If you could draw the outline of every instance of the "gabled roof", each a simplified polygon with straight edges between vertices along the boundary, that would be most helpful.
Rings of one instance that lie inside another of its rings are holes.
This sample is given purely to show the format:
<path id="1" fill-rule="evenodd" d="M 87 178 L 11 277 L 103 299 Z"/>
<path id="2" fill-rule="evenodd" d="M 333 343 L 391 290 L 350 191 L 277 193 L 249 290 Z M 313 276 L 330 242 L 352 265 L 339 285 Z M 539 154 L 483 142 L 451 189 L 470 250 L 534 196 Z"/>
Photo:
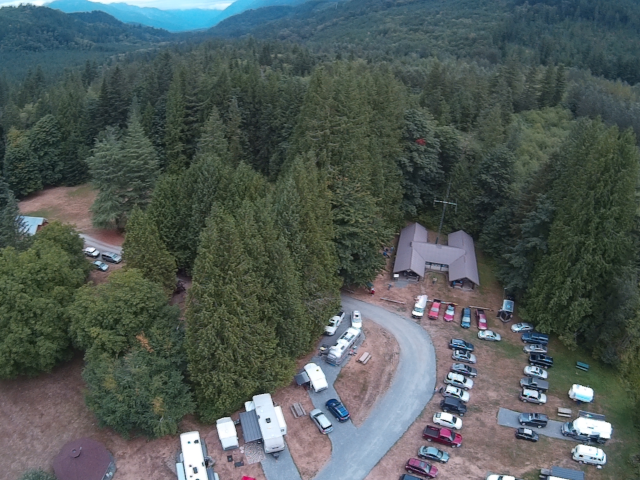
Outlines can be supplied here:
<path id="1" fill-rule="evenodd" d="M 448 239 L 449 245 L 427 243 L 427 230 L 419 224 L 415 223 L 404 228 L 400 234 L 394 267 L 394 272 L 411 271 L 423 278 L 426 263 L 449 265 L 449 281 L 467 279 L 479 286 L 479 278 L 474 243 L 472 237 L 462 230 L 449 234 Z"/>

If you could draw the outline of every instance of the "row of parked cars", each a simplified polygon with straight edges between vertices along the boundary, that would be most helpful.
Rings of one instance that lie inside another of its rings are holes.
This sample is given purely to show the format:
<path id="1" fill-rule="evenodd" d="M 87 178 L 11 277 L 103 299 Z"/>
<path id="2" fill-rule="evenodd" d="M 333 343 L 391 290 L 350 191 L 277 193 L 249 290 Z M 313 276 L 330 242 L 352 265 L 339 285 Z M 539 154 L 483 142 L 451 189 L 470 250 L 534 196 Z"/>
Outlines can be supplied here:
<path id="1" fill-rule="evenodd" d="M 427 315 L 427 319 L 438 320 L 442 311 L 443 321 L 451 322 L 455 320 L 456 305 L 453 303 L 446 303 L 439 299 L 433 299 L 432 303 Z M 424 316 L 429 300 L 427 295 L 421 295 L 417 297 L 412 313 L 412 318 L 420 319 Z M 479 308 L 475 310 L 475 318 L 479 330 L 487 330 L 487 318 L 484 310 Z M 462 309 L 461 322 L 461 328 L 470 328 L 471 324 L 471 308 L 467 307 Z"/>
<path id="2" fill-rule="evenodd" d="M 453 358 L 460 361 L 453 363 L 444 380 L 446 387 L 441 389 L 444 397 L 440 403 L 441 412 L 435 413 L 432 419 L 433 425 L 427 425 L 422 432 L 422 437 L 429 442 L 438 443 L 449 447 L 458 448 L 462 445 L 462 435 L 456 432 L 462 429 L 463 423 L 462 419 L 467 411 L 467 403 L 470 399 L 470 391 L 474 385 L 474 380 L 477 376 L 477 369 L 468 364 L 477 362 L 473 353 L 474 345 L 461 339 L 452 339 L 448 345 L 453 351 Z M 401 480 L 418 480 L 413 474 L 423 477 L 434 478 L 437 474 L 438 468 L 426 461 L 447 463 L 450 457 L 449 453 L 432 446 L 421 446 L 418 451 L 418 458 L 412 458 L 407 461 L 405 469 L 409 474 L 402 475 Z"/>
<path id="3" fill-rule="evenodd" d="M 108 270 L 108 266 L 105 262 L 117 264 L 122 261 L 122 257 L 118 254 L 111 252 L 104 252 L 102 253 L 94 247 L 86 247 L 83 251 L 84 255 L 88 257 L 97 259 L 91 263 L 99 270 L 105 272 Z M 103 260 L 96 260 L 100 258 Z"/>
<path id="4" fill-rule="evenodd" d="M 525 345 L 523 351 L 529 355 L 529 366 L 524 368 L 525 377 L 520 380 L 521 393 L 519 397 L 521 401 L 541 405 L 547 402 L 546 392 L 549 388 L 547 369 L 553 367 L 553 358 L 549 356 L 547 347 L 550 337 L 546 334 L 534 331 L 533 326 L 527 323 L 519 323 L 512 326 L 511 330 L 516 333 L 521 333 L 521 339 Z M 538 441 L 537 434 L 526 429 L 527 431 L 516 437 L 532 441 Z"/>

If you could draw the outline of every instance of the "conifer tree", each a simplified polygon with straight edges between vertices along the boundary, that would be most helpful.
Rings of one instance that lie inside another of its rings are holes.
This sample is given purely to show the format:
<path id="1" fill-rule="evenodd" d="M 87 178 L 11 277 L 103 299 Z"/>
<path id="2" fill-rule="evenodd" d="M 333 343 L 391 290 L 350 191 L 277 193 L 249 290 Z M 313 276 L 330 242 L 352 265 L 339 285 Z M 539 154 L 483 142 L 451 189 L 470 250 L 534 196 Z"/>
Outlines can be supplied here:
<path id="1" fill-rule="evenodd" d="M 16 199 L 6 183 L 0 177 L 0 249 L 10 246 L 17 248 L 24 242 L 26 229 L 19 217 L 20 215 Z"/>
<path id="2" fill-rule="evenodd" d="M 57 185 L 62 179 L 64 168 L 60 156 L 60 149 L 61 135 L 58 123 L 56 119 L 53 115 L 49 114 L 40 119 L 29 132 L 29 141 L 30 149 L 36 157 L 40 170 L 40 175 L 42 180 L 43 186 L 48 186 Z"/>
<path id="3" fill-rule="evenodd" d="M 135 207 L 129 218 L 123 249 L 123 257 L 126 262 L 126 268 L 134 268 L 140 270 L 145 278 L 162 286 L 167 294 L 173 293 L 176 283 L 176 262 L 161 240 L 156 226 L 152 219 L 146 213 Z"/>
<path id="4" fill-rule="evenodd" d="M 36 156 L 30 147 L 28 135 L 24 133 L 12 128 L 7 135 L 7 145 L 4 160 L 3 176 L 17 198 L 21 198 L 31 193 L 38 191 L 42 189 L 42 182 L 40 174 L 40 170 Z"/>
<path id="5" fill-rule="evenodd" d="M 168 165 L 174 173 L 183 171 L 188 165 L 188 161 L 186 149 L 187 127 L 185 122 L 186 112 L 185 96 L 186 82 L 186 74 L 184 70 L 180 70 L 175 74 L 168 93 L 166 108 L 166 123 L 165 138 L 166 152 Z"/>
<path id="6" fill-rule="evenodd" d="M 258 393 L 271 392 L 291 378 L 293 366 L 291 361 L 280 354 L 274 328 L 261 315 L 263 311 L 258 300 L 260 284 L 246 250 L 238 223 L 231 215 L 219 208 L 213 215 L 208 226 L 203 232 L 198 256 L 194 270 L 193 284 L 189 292 L 189 307 L 187 311 L 187 347 L 190 377 L 194 385 L 199 417 L 204 421 L 210 422 L 239 408 L 245 400 Z M 219 252 L 221 245 L 225 245 L 224 255 Z"/>
<path id="7" fill-rule="evenodd" d="M 636 207 L 634 202 L 639 158 L 633 134 L 629 131 L 620 133 L 617 127 L 608 128 L 599 120 L 582 120 L 576 125 L 569 138 L 561 148 L 558 159 L 557 178 L 552 191 L 556 211 L 548 239 L 548 253 L 535 267 L 532 286 L 527 295 L 526 313 L 542 331 L 557 333 L 561 340 L 569 345 L 576 345 L 578 338 L 597 339 L 602 326 L 611 313 L 607 299 L 612 297 L 618 275 L 635 261 L 632 245 L 631 231 L 634 227 Z"/>

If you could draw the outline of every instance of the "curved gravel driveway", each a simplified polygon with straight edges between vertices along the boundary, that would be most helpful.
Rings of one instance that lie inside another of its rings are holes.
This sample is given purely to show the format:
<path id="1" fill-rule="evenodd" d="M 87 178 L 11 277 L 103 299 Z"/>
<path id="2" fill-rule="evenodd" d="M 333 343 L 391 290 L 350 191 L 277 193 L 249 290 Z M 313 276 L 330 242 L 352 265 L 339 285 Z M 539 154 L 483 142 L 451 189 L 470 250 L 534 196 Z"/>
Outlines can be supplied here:
<path id="1" fill-rule="evenodd" d="M 429 336 L 421 326 L 410 320 L 390 312 L 380 307 L 343 296 L 342 307 L 347 314 L 346 323 L 352 310 L 361 310 L 364 322 L 374 321 L 394 335 L 400 347 L 399 363 L 392 383 L 385 395 L 377 401 L 367 420 L 358 429 L 350 422 L 343 424 L 334 423 L 335 429 L 329 436 L 332 443 L 332 455 L 330 460 L 313 480 L 363 480 L 378 462 L 402 436 L 420 414 L 433 395 L 436 382 L 436 366 L 435 351 Z M 290 463 L 290 456 L 287 452 L 275 462 L 270 455 L 262 464 L 268 480 L 300 480 L 300 476 Z M 314 405 L 326 411 L 323 403 L 329 398 L 338 398 L 332 384 L 340 370 L 321 362 L 321 366 L 326 373 L 331 386 L 329 390 L 319 394 L 309 393 Z"/>

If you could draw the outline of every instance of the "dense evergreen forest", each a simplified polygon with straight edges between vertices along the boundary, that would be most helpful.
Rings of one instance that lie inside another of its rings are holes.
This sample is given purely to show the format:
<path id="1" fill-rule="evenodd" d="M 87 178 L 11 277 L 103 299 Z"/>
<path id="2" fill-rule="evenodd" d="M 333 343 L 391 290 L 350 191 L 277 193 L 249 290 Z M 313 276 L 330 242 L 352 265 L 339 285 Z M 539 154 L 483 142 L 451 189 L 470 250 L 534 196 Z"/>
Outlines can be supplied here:
<path id="1" fill-rule="evenodd" d="M 290 380 L 296 358 L 308 351 L 327 320 L 339 306 L 339 287 L 369 283 L 385 265 L 381 252 L 408 219 L 436 226 L 439 213 L 432 204 L 449 189 L 459 208 L 447 215 L 446 229 L 465 229 L 494 260 L 497 275 L 522 306 L 522 316 L 569 345 L 587 347 L 595 357 L 618 367 L 636 393 L 640 387 L 640 325 L 638 188 L 640 103 L 635 71 L 637 6 L 631 2 L 604 3 L 597 0 L 519 4 L 500 2 L 422 2 L 366 4 L 354 0 L 310 16 L 290 17 L 288 41 L 247 39 L 209 41 L 138 54 L 107 64 L 91 62 L 54 79 L 35 66 L 20 82 L 0 81 L 2 179 L 0 190 L 0 307 L 2 379 L 46 371 L 78 349 L 85 352 L 88 403 L 102 422 L 125 434 L 139 432 L 152 436 L 175 432 L 182 415 L 194 411 L 207 423 L 240 407 L 249 395 L 272 390 Z M 100 192 L 92 208 L 95 226 L 124 230 L 126 270 L 112 274 L 107 285 L 82 285 L 87 275 L 77 235 L 61 224 L 47 227 L 33 239 L 25 238 L 16 219 L 16 200 L 48 186 L 78 184 L 90 180 Z M 184 323 L 167 301 L 178 270 L 193 276 Z M 35 317 L 24 302 L 31 297 L 43 304 Z M 281 32 L 281 24 L 266 23 L 259 32 Z M 591 57 L 596 42 L 602 55 Z M 54 332 L 43 342 L 42 331 Z M 53 267 L 62 273 L 47 277 Z"/>

